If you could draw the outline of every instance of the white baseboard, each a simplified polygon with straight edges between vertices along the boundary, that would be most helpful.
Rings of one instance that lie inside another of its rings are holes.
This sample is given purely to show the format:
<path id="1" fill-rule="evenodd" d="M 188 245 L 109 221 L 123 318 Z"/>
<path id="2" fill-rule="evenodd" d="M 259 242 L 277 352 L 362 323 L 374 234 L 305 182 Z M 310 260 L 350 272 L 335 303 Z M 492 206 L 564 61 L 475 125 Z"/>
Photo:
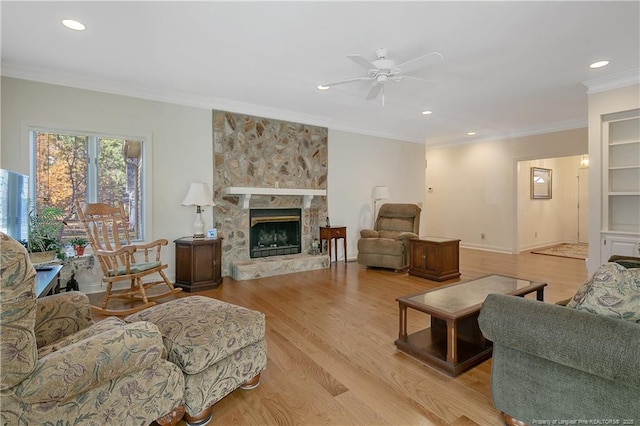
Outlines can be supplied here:
<path id="1" fill-rule="evenodd" d="M 461 242 L 460 245 L 461 248 L 480 250 L 508 254 L 512 254 L 511 249 L 507 247 L 493 246 L 481 245 L 470 243 Z"/>

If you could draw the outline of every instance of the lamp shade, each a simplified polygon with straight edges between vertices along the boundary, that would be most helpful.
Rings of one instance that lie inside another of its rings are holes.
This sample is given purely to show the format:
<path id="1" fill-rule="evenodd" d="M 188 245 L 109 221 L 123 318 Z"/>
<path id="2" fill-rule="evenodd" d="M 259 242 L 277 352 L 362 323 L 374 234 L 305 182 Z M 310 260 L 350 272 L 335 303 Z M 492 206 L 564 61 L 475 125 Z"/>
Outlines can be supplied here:
<path id="1" fill-rule="evenodd" d="M 388 187 L 386 186 L 376 186 L 375 188 L 374 186 L 372 198 L 375 200 L 386 199 L 390 198 L 390 192 Z"/>
<path id="2" fill-rule="evenodd" d="M 206 183 L 199 183 L 191 183 L 189 190 L 185 198 L 181 204 L 187 206 L 193 205 L 198 206 L 215 206 L 215 203 L 213 202 L 211 194 L 208 187 Z"/>

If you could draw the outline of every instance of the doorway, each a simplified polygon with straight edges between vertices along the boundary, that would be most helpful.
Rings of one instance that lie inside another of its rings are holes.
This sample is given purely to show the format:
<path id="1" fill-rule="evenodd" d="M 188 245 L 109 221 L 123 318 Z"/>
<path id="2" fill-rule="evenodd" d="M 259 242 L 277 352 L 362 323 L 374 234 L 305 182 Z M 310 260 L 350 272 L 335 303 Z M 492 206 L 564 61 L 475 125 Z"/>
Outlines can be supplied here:
<path id="1" fill-rule="evenodd" d="M 517 175 L 516 214 L 516 242 L 514 246 L 516 253 L 551 246 L 562 243 L 588 243 L 588 167 L 581 166 L 582 155 L 564 157 L 517 161 L 516 171 Z M 532 167 L 551 169 L 552 185 L 551 198 L 543 199 L 535 199 L 531 197 L 531 171 Z"/>

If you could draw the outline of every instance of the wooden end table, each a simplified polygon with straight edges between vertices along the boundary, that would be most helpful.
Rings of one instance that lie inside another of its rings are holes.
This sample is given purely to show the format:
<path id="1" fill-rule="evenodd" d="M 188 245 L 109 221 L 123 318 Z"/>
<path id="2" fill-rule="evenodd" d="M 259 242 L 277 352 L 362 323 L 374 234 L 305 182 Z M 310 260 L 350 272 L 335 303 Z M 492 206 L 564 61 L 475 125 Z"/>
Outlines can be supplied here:
<path id="1" fill-rule="evenodd" d="M 175 286 L 183 288 L 184 291 L 191 292 L 217 288 L 222 282 L 221 267 L 222 237 L 214 239 L 204 238 L 183 237 L 174 241 L 175 245 L 176 273 Z"/>
<path id="2" fill-rule="evenodd" d="M 397 298 L 399 305 L 399 338 L 394 342 L 399 350 L 452 376 L 456 376 L 491 357 L 492 343 L 484 338 L 479 328 L 477 320 L 482 305 L 487 296 L 492 293 L 520 296 L 536 292 L 537 300 L 542 301 L 546 283 L 536 282 L 498 275 L 490 275 L 478 279 L 446 286 L 417 294 Z M 408 335 L 407 328 L 407 312 L 409 308 L 431 315 L 431 327 Z"/>
<path id="3" fill-rule="evenodd" d="M 332 243 L 332 239 L 336 240 L 335 255 L 335 261 L 337 264 L 337 240 L 341 238 L 343 239 L 343 244 L 345 265 L 347 262 L 347 242 L 346 238 L 347 234 L 347 230 L 346 226 L 333 226 L 331 227 L 319 227 L 319 236 L 321 246 L 323 240 L 328 240 L 328 253 L 331 260 Z"/>
<path id="4" fill-rule="evenodd" d="M 413 239 L 409 240 L 409 267 L 408 271 L 409 275 L 416 276 L 436 281 L 443 281 L 459 277 L 461 275 L 459 271 L 459 239 L 425 236 L 418 239 Z"/>

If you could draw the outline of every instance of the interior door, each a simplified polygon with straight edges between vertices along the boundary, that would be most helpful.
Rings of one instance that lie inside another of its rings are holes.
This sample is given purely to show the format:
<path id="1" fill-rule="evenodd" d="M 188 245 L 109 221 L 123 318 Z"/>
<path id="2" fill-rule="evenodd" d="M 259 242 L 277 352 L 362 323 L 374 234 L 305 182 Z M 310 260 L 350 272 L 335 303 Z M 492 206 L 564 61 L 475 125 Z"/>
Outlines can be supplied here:
<path id="1" fill-rule="evenodd" d="M 588 179 L 589 168 L 579 168 L 578 171 L 578 243 L 588 243 L 588 193 L 589 195 L 588 186 L 589 186 Z"/>

